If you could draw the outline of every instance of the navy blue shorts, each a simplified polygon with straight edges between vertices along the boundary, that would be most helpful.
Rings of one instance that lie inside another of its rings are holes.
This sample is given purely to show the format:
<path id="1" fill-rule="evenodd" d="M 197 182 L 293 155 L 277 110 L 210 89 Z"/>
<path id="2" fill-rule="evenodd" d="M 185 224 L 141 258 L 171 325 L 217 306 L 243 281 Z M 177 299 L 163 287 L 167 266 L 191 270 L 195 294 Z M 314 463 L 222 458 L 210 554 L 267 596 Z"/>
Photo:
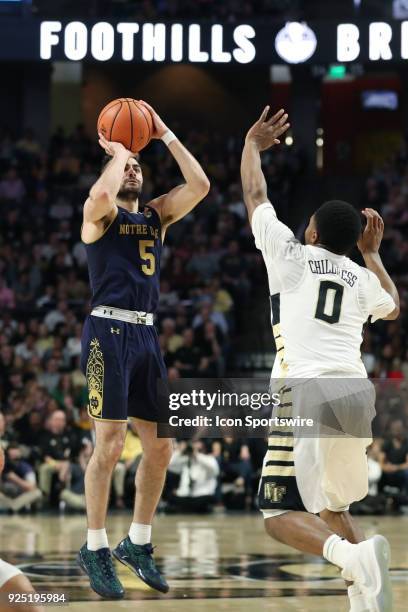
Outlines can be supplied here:
<path id="1" fill-rule="evenodd" d="M 166 369 L 160 350 L 157 333 L 154 327 L 111 319 L 100 318 L 89 315 L 84 324 L 82 335 L 81 369 L 86 377 L 88 390 L 88 415 L 98 420 L 127 421 L 128 416 L 154 422 L 158 422 L 157 387 L 158 379 L 167 377 Z"/>

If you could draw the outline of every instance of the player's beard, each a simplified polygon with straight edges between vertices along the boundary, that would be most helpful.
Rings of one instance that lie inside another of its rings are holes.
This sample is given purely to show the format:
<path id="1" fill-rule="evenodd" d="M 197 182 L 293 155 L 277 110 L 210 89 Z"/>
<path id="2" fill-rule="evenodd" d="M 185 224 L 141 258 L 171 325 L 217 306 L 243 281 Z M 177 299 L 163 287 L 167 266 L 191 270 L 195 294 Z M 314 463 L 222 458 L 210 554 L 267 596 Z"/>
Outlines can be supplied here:
<path id="1" fill-rule="evenodd" d="M 117 195 L 117 198 L 123 201 L 134 201 L 138 199 L 140 197 L 142 189 L 141 186 L 133 187 L 124 187 L 120 189 Z"/>

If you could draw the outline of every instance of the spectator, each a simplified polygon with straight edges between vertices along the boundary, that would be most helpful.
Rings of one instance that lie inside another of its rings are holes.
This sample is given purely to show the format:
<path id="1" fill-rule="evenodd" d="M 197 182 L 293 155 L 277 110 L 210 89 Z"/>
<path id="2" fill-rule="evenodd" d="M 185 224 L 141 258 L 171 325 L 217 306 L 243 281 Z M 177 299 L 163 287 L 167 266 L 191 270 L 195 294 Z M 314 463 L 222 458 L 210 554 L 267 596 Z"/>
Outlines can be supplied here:
<path id="1" fill-rule="evenodd" d="M 41 499 L 42 495 L 37 486 L 35 473 L 31 465 L 22 459 L 22 455 L 21 450 L 18 444 L 13 443 L 8 446 L 5 453 L 5 465 L 4 470 L 1 476 L 0 487 L 0 504 L 9 509 L 15 512 L 24 507 L 30 508 L 33 503 Z"/>
<path id="2" fill-rule="evenodd" d="M 17 141 L 16 147 L 16 151 L 24 157 L 22 158 L 38 158 L 41 152 L 41 146 L 37 139 L 36 139 L 34 131 L 30 128 L 26 128 L 23 135 L 21 139 Z"/>
<path id="3" fill-rule="evenodd" d="M 44 323 L 51 332 L 53 332 L 58 324 L 67 322 L 66 321 L 68 310 L 68 305 L 66 301 L 60 300 L 57 305 L 56 309 L 49 312 L 44 319 Z"/>
<path id="4" fill-rule="evenodd" d="M 44 292 L 36 301 L 36 305 L 38 309 L 42 309 L 49 308 L 55 305 L 55 288 L 51 285 L 46 285 Z"/>
<path id="5" fill-rule="evenodd" d="M 0 414 L 0 448 L 5 449 L 7 449 L 8 445 L 12 442 L 14 437 L 12 433 L 6 426 L 6 420 L 4 415 L 1 411 Z"/>
<path id="6" fill-rule="evenodd" d="M 215 312 L 212 305 L 207 303 L 202 305 L 198 314 L 196 314 L 193 320 L 192 325 L 196 332 L 197 336 L 204 337 L 204 326 L 208 321 L 212 321 L 216 327 L 218 342 L 221 344 L 228 331 L 228 325 L 224 315 L 220 312 Z"/>
<path id="7" fill-rule="evenodd" d="M 211 455 L 207 455 L 203 453 L 203 445 L 201 441 L 191 443 L 180 442 L 173 456 L 168 469 L 172 472 L 180 475 L 180 482 L 178 487 L 174 494 L 170 496 L 168 511 L 192 512 L 205 513 L 210 512 L 215 501 L 215 495 L 217 487 L 217 478 L 219 474 L 219 467 L 216 458 Z"/>
<path id="8" fill-rule="evenodd" d="M 227 508 L 232 509 L 243 509 L 250 506 L 252 497 L 253 472 L 250 451 L 246 442 L 225 437 L 223 447 L 223 469 L 221 490 L 223 494 L 223 499 Z"/>
<path id="9" fill-rule="evenodd" d="M 161 330 L 162 328 L 161 334 L 164 344 L 166 348 L 170 353 L 174 353 L 182 344 L 182 337 L 176 333 L 176 326 L 175 319 L 167 318 L 162 321 Z"/>
<path id="10" fill-rule="evenodd" d="M 225 371 L 224 362 L 220 345 L 217 336 L 217 328 L 213 321 L 208 321 L 203 324 L 203 329 L 199 328 L 197 330 L 197 342 L 205 361 L 202 367 L 203 375 L 210 377 L 222 377 Z"/>
<path id="11" fill-rule="evenodd" d="M 13 203 L 17 203 L 21 202 L 25 195 L 26 191 L 24 184 L 15 167 L 11 167 L 6 173 L 2 181 L 0 181 L 0 200 L 2 200 Z"/>
<path id="12" fill-rule="evenodd" d="M 50 499 L 53 476 L 57 475 L 60 487 L 64 488 L 67 482 L 70 471 L 70 459 L 73 441 L 67 426 L 65 413 L 61 410 L 55 410 L 47 419 L 45 425 L 45 430 L 40 440 L 40 447 L 42 454 L 42 463 L 39 468 L 39 480 L 40 488 L 48 502 Z"/>
<path id="13" fill-rule="evenodd" d="M 208 280 L 218 272 L 218 263 L 217 259 L 213 254 L 209 252 L 205 244 L 199 246 L 197 251 L 190 260 L 187 266 L 188 271 L 199 276 L 203 280 Z"/>
<path id="14" fill-rule="evenodd" d="M 13 290 L 7 286 L 5 279 L 0 276 L 0 310 L 7 309 L 13 309 L 15 306 L 15 295 Z"/>
<path id="15" fill-rule="evenodd" d="M 77 462 L 70 464 L 69 474 L 66 482 L 66 486 L 60 495 L 60 500 L 65 503 L 67 508 L 78 510 L 86 510 L 85 493 L 85 486 L 84 481 L 86 468 L 91 457 L 93 450 L 92 444 L 90 441 L 83 444 L 79 453 Z"/>
<path id="16" fill-rule="evenodd" d="M 58 370 L 58 363 L 56 359 L 50 359 L 46 364 L 45 371 L 39 375 L 38 380 L 41 386 L 45 387 L 49 393 L 53 392 L 57 388 L 61 375 Z"/>
<path id="17" fill-rule="evenodd" d="M 48 351 L 52 349 L 54 343 L 54 339 L 46 325 L 43 323 L 41 323 L 38 328 L 38 334 L 37 339 L 35 343 L 35 350 L 38 355 L 42 358 Z"/>
<path id="18" fill-rule="evenodd" d="M 182 339 L 182 344 L 174 353 L 172 362 L 175 368 L 181 373 L 183 377 L 199 377 L 201 372 L 207 368 L 207 362 L 194 340 L 194 331 L 190 328 L 188 328 L 183 331 Z"/>
<path id="19" fill-rule="evenodd" d="M 209 285 L 209 289 L 213 298 L 213 306 L 214 312 L 218 312 L 222 313 L 226 315 L 231 312 L 234 303 L 232 298 L 229 292 L 225 288 L 221 287 L 220 279 L 217 277 L 213 278 Z"/>
<path id="20" fill-rule="evenodd" d="M 53 170 L 54 172 L 54 179 L 61 185 L 73 184 L 78 177 L 80 170 L 80 160 L 74 155 L 69 147 L 64 147 L 55 161 Z"/>
<path id="21" fill-rule="evenodd" d="M 380 465 L 383 473 L 380 485 L 382 489 L 387 486 L 396 487 L 406 494 L 408 494 L 408 440 L 407 433 L 402 420 L 398 418 L 391 422 L 388 440 L 384 442 L 380 456 Z"/>
<path id="22" fill-rule="evenodd" d="M 14 428 L 18 437 L 20 444 L 25 446 L 27 454 L 29 454 L 33 460 L 37 460 L 41 455 L 40 445 L 43 434 L 43 417 L 41 411 L 37 409 L 38 410 L 31 410 L 14 421 Z"/>
<path id="23" fill-rule="evenodd" d="M 220 269 L 222 272 L 222 279 L 223 283 L 232 294 L 236 300 L 242 300 L 246 301 L 248 297 L 250 289 L 250 284 L 247 275 L 245 274 L 247 267 L 247 262 L 240 252 L 239 244 L 237 240 L 229 240 L 227 251 L 220 261 Z"/>
<path id="24" fill-rule="evenodd" d="M 81 345 L 82 323 L 76 323 L 74 327 L 74 334 L 69 336 L 64 350 L 64 354 L 67 362 L 71 363 L 74 358 L 80 356 L 81 352 Z"/>
<path id="25" fill-rule="evenodd" d="M 167 316 L 172 313 L 173 310 L 178 303 L 179 299 L 176 291 L 171 290 L 170 284 L 167 279 L 162 279 L 160 283 L 160 291 L 158 311 L 160 315 Z"/>
<path id="26" fill-rule="evenodd" d="M 32 359 L 36 354 L 35 335 L 29 334 L 24 341 L 15 346 L 15 355 L 19 356 L 25 361 Z"/>

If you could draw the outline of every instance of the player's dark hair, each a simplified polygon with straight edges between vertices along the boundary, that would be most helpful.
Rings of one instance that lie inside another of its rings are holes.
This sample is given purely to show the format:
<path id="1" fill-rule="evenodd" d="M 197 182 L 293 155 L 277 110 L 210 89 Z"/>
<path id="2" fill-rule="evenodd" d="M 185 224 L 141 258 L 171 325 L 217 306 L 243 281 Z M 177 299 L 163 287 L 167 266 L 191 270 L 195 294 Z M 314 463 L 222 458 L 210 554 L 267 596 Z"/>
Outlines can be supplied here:
<path id="1" fill-rule="evenodd" d="M 105 154 L 102 160 L 101 165 L 101 173 L 102 173 L 109 162 L 113 159 L 112 156 Z M 137 153 L 133 155 L 134 159 L 140 163 L 140 157 L 138 153 Z"/>
<path id="2" fill-rule="evenodd" d="M 332 200 L 324 203 L 314 214 L 315 223 L 318 236 L 318 243 L 329 250 L 337 254 L 343 255 L 348 253 L 356 244 L 362 232 L 362 223 L 360 215 L 352 205 L 344 201 L 338 200 Z"/>

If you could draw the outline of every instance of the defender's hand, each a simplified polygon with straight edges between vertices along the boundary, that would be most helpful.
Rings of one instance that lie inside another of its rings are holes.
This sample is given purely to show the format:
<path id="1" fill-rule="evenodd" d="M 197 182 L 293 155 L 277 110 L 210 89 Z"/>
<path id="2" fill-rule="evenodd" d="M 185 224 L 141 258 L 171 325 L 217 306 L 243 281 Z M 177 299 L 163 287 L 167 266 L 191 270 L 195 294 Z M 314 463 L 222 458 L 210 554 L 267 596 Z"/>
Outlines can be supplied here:
<path id="1" fill-rule="evenodd" d="M 168 127 L 161 118 L 151 106 L 143 100 L 137 101 L 146 108 L 150 113 L 152 117 L 153 121 L 153 127 L 154 129 L 152 137 L 154 139 L 161 139 L 162 137 L 169 129 Z"/>
<path id="2" fill-rule="evenodd" d="M 258 120 L 249 130 L 246 137 L 246 141 L 255 144 L 258 150 L 262 151 L 280 143 L 279 137 L 289 129 L 290 124 L 286 122 L 288 116 L 283 109 L 280 110 L 267 121 L 266 118 L 268 114 L 270 107 L 267 105 Z"/>
<path id="3" fill-rule="evenodd" d="M 98 132 L 99 140 L 99 145 L 105 150 L 106 154 L 112 157 L 118 154 L 123 152 L 123 153 L 127 152 L 129 157 L 133 155 L 131 151 L 127 150 L 125 146 L 122 143 L 109 141 L 104 137 L 102 133 Z"/>
<path id="4" fill-rule="evenodd" d="M 367 221 L 366 227 L 357 243 L 358 248 L 362 254 L 378 253 L 383 236 L 384 230 L 384 223 L 378 212 L 371 208 L 367 208 L 362 211 L 362 214 L 366 217 Z"/>

